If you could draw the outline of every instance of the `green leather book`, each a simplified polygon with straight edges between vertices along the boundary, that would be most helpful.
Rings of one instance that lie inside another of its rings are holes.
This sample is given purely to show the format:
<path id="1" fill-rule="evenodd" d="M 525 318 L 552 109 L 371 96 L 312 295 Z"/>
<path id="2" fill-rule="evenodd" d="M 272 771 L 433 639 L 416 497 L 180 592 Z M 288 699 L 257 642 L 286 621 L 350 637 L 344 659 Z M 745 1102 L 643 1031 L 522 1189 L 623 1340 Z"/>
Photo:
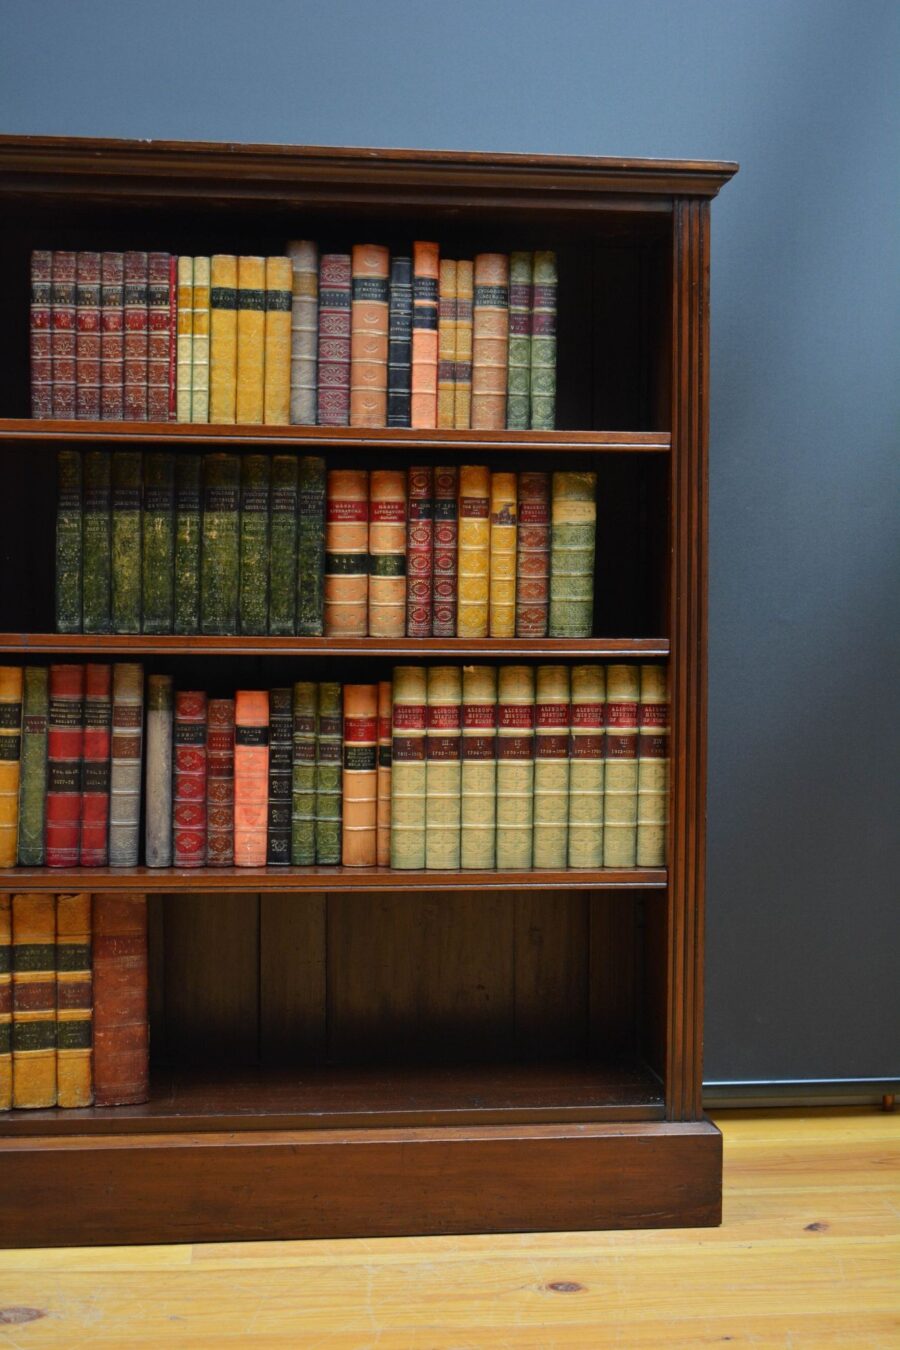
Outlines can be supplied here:
<path id="1" fill-rule="evenodd" d="M 269 571 L 269 633 L 273 635 L 293 635 L 296 631 L 297 522 L 298 498 L 298 457 L 294 454 L 273 455 L 271 467 L 270 540 Z"/>
<path id="2" fill-rule="evenodd" d="M 536 251 L 534 255 L 531 357 L 531 428 L 546 430 L 554 429 L 556 422 L 557 305 L 558 270 L 556 253 L 550 251 Z"/>
<path id="3" fill-rule="evenodd" d="M 301 458 L 299 468 L 299 502 L 297 596 L 297 634 L 301 636 L 320 636 L 324 633 L 323 610 L 326 474 L 325 461 L 319 457 L 310 456 Z"/>
<path id="4" fill-rule="evenodd" d="M 59 633 L 77 633 L 82 631 L 82 457 L 79 451 L 60 450 L 57 457 L 56 583 L 56 628 Z"/>
<path id="5" fill-rule="evenodd" d="M 203 457 L 203 509 L 201 551 L 201 633 L 235 635 L 237 631 L 239 561 L 239 503 L 240 459 L 236 454 L 213 452 Z"/>
<path id="6" fill-rule="evenodd" d="M 190 453 L 180 453 L 176 459 L 175 485 L 174 628 L 175 632 L 181 634 L 197 634 L 200 627 L 200 550 L 201 528 L 200 494 L 201 478 L 201 456 Z"/>
<path id="7" fill-rule="evenodd" d="M 82 584 L 83 632 L 97 634 L 110 633 L 112 625 L 111 600 L 111 456 L 109 451 L 93 450 L 85 453 L 83 465 L 83 522 L 82 557 L 83 579 Z"/>
<path id="8" fill-rule="evenodd" d="M 318 691 L 316 750 L 316 864 L 339 864 L 341 860 L 343 735 L 342 686 L 338 683 L 320 683 Z"/>
<path id="9" fill-rule="evenodd" d="M 552 482 L 549 634 L 552 637 L 585 638 L 592 636 L 596 522 L 596 472 L 554 472 Z"/>
<path id="10" fill-rule="evenodd" d="M 317 737 L 318 685 L 312 682 L 297 682 L 293 689 L 292 801 L 291 863 L 295 866 L 313 865 L 316 861 Z"/>
<path id="11" fill-rule="evenodd" d="M 510 257 L 509 288 L 509 339 L 508 346 L 507 429 L 528 429 L 530 425 L 530 399 L 531 377 L 533 255 L 529 252 L 511 252 Z"/>
<path id="12" fill-rule="evenodd" d="M 141 615 L 142 457 L 140 451 L 118 451 L 113 453 L 112 474 L 112 570 L 111 575 L 113 632 L 124 634 L 141 633 Z"/>
<path id="13" fill-rule="evenodd" d="M 270 458 L 266 454 L 248 454 L 242 457 L 240 487 L 239 631 L 244 635 L 266 634 L 268 630 Z"/>
<path id="14" fill-rule="evenodd" d="M 33 867 L 43 866 L 45 861 L 44 831 L 47 777 L 48 723 L 49 700 L 48 687 L 48 667 L 27 666 L 24 671 L 21 770 L 19 795 L 18 865 Z"/>
<path id="15" fill-rule="evenodd" d="M 570 695 L 568 666 L 538 666 L 536 673 L 533 853 L 533 867 L 561 869 L 567 866 L 570 762 L 569 757 L 569 711 Z"/>
<path id="16" fill-rule="evenodd" d="M 144 458 L 144 507 L 142 549 L 142 631 L 149 634 L 164 634 L 173 632 L 174 618 L 175 487 L 175 456 L 168 452 L 150 452 Z"/>

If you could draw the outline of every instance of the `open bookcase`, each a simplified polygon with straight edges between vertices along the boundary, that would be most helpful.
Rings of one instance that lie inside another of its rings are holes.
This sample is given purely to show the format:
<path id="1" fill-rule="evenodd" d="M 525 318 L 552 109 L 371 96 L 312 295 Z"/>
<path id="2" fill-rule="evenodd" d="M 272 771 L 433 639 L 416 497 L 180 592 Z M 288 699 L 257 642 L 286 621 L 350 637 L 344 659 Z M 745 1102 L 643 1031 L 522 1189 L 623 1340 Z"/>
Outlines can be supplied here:
<path id="1" fill-rule="evenodd" d="M 668 660 L 672 719 L 668 867 L 593 871 L 415 872 L 352 868 L 11 870 L 0 875 L 0 891 L 131 890 L 149 895 L 152 1091 L 145 1106 L 0 1114 L 0 1240 L 9 1246 L 715 1224 L 720 1219 L 721 1139 L 701 1109 L 706 695 L 706 489 L 710 200 L 737 168 L 721 163 L 0 137 L 5 319 L 0 335 L 0 436 L 6 504 L 0 604 L 0 662 L 128 655 L 152 670 L 236 688 L 312 679 L 383 679 L 402 660 Z M 335 465 L 488 462 L 493 468 L 591 468 L 599 476 L 594 631 L 590 640 L 62 636 L 53 631 L 54 452 L 65 446 L 306 449 Z M 179 253 L 281 253 L 286 239 L 304 234 L 343 247 L 367 237 L 389 244 L 431 236 L 462 257 L 482 249 L 555 248 L 559 261 L 558 430 L 498 432 L 38 421 L 28 418 L 29 252 L 35 248 L 166 248 Z"/>

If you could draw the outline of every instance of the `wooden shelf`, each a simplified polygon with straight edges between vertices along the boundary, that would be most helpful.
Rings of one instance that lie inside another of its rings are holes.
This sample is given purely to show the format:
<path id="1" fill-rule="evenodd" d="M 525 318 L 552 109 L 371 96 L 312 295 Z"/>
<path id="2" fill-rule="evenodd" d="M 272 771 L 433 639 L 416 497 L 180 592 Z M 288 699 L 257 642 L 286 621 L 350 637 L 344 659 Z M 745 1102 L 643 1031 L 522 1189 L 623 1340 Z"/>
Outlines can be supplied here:
<path id="1" fill-rule="evenodd" d="M 663 638 L 517 639 L 370 638 L 146 635 L 103 635 L 40 633 L 0 633 L 0 652 L 25 655 L 54 654 L 73 656 L 130 655 L 248 656 L 403 657 L 443 657 L 456 659 L 513 657 L 517 659 L 549 657 L 640 659 L 669 656 L 669 641 Z"/>

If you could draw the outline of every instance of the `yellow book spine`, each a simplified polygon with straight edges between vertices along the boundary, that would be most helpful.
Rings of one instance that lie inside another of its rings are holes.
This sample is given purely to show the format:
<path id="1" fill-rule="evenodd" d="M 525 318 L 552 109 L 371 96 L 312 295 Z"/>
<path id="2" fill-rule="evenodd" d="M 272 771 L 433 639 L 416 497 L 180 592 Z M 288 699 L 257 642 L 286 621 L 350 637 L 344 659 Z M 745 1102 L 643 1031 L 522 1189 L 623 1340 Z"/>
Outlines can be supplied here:
<path id="1" fill-rule="evenodd" d="M 176 421 L 191 422 L 191 382 L 193 315 L 193 257 L 179 256 L 177 260 L 176 291 Z"/>
<path id="2" fill-rule="evenodd" d="M 12 1058 L 11 1051 L 12 1029 L 12 1002 L 11 957 L 12 929 L 11 895 L 0 893 L 0 1111 L 9 1110 L 12 1104 Z"/>
<path id="3" fill-rule="evenodd" d="M 606 763 L 604 805 L 604 867 L 633 867 L 636 863 L 638 758 L 638 708 L 640 697 L 640 674 L 638 666 L 621 664 L 607 666 L 606 741 Z"/>
<path id="4" fill-rule="evenodd" d="M 494 868 L 496 855 L 496 814 L 497 672 L 494 666 L 466 666 L 462 672 L 461 809 L 461 847 L 460 866 L 465 869 Z"/>
<path id="5" fill-rule="evenodd" d="M 17 860 L 22 724 L 23 671 L 21 667 L 1 666 L 0 671 L 0 867 L 15 867 Z"/>
<path id="6" fill-rule="evenodd" d="M 455 424 L 455 394 L 457 327 L 457 261 L 441 259 L 439 278 L 438 341 L 437 424 L 439 428 L 453 428 Z"/>
<path id="7" fill-rule="evenodd" d="M 662 665 L 641 665 L 640 670 L 640 692 L 636 864 L 641 867 L 661 867 L 666 865 L 668 808 L 670 737 L 667 668 Z"/>
<path id="8" fill-rule="evenodd" d="M 241 424 L 261 424 L 263 420 L 265 361 L 265 258 L 253 256 L 243 256 L 238 259 L 237 310 L 236 423 Z"/>
<path id="9" fill-rule="evenodd" d="M 289 257 L 268 257 L 265 263 L 265 338 L 263 422 L 268 425 L 287 425 L 290 418 L 291 371 L 292 265 Z"/>
<path id="10" fill-rule="evenodd" d="M 205 423 L 209 421 L 210 337 L 210 286 L 211 264 L 209 257 L 194 257 L 193 262 L 192 342 L 191 375 L 191 422 Z"/>
<path id="11" fill-rule="evenodd" d="M 236 418 L 238 258 L 231 255 L 214 255 L 211 259 L 210 284 L 210 360 L 209 421 L 214 424 L 235 424 Z"/>
<path id="12" fill-rule="evenodd" d="M 426 869 L 437 870 L 458 869 L 460 865 L 461 789 L 460 760 L 461 705 L 462 699 L 461 669 L 457 666 L 431 667 L 427 675 L 427 738 L 426 809 Z"/>
<path id="13" fill-rule="evenodd" d="M 57 982 L 57 1104 L 64 1108 L 86 1107 L 93 1102 L 92 1070 L 91 895 L 87 893 L 60 894 L 56 900 Z"/>
<path id="14" fill-rule="evenodd" d="M 13 1090 L 13 1108 L 36 1109 L 55 1106 L 57 1101 L 56 1053 L 56 898 L 52 894 L 17 894 L 12 897 Z"/>
<path id="15" fill-rule="evenodd" d="M 459 637 L 488 637 L 490 561 L 490 473 L 486 466 L 464 466 L 460 466 L 458 525 L 458 600 L 457 633 Z"/>
<path id="16" fill-rule="evenodd" d="M 456 350 L 454 405 L 454 428 L 459 429 L 469 429 L 471 419 L 473 316 L 473 286 L 474 268 L 472 260 L 462 260 L 457 263 Z"/>
<path id="17" fill-rule="evenodd" d="M 393 868 L 411 870 L 425 868 L 426 763 L 426 669 L 421 666 L 400 666 L 393 670 L 392 701 L 391 832 L 390 863 Z"/>
<path id="18" fill-rule="evenodd" d="M 566 666 L 539 666 L 536 670 L 533 865 L 537 868 L 565 868 L 567 862 L 570 767 L 569 756 L 569 718 L 570 690 L 569 671 Z"/>
<path id="19" fill-rule="evenodd" d="M 491 475 L 490 553 L 489 630 L 491 637 L 513 637 L 515 632 L 516 550 L 517 528 L 517 482 L 515 473 L 498 472 Z"/>

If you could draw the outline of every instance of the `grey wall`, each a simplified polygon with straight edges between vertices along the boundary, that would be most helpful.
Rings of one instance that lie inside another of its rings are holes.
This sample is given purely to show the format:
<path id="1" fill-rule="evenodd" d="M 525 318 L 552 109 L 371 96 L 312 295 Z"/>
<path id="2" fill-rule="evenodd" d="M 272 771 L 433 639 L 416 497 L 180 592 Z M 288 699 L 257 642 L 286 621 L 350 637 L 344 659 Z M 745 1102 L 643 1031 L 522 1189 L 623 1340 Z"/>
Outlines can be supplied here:
<path id="1" fill-rule="evenodd" d="M 711 484 L 711 631 L 707 1079 L 900 1075 L 900 1017 L 895 982 L 900 933 L 891 851 L 897 816 L 896 663 L 891 583 L 899 571 L 896 520 L 898 397 L 900 238 L 900 98 L 900 7 L 892 0 L 486 0 L 213 0 L 0 0 L 0 129 L 6 132 L 726 158 L 740 160 L 742 171 L 714 205 Z"/>

